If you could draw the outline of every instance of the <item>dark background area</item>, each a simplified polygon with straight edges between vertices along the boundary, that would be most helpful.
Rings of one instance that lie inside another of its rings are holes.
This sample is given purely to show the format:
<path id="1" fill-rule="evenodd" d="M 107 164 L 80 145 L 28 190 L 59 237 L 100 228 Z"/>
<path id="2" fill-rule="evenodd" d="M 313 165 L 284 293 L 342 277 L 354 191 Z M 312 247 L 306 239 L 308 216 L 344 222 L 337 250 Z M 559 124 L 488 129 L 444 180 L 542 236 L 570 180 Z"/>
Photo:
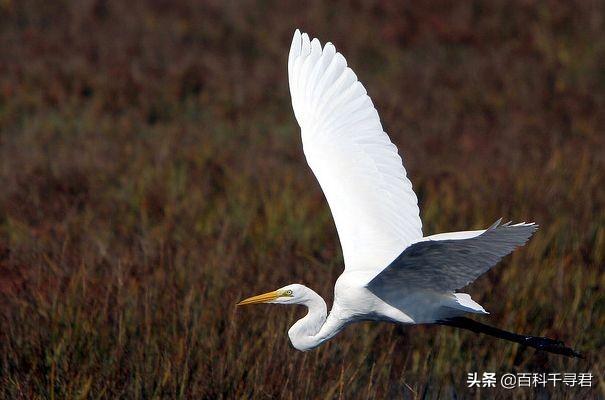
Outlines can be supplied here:
<path id="1" fill-rule="evenodd" d="M 0 398 L 434 398 L 445 397 L 592 398 L 605 395 L 603 347 L 605 343 L 605 6 L 603 2 L 517 1 L 406 2 L 364 1 L 340 3 L 260 1 L 6 1 L 0 1 Z M 293 31 L 298 27 L 324 42 L 333 41 L 369 91 L 390 137 L 398 147 L 419 199 L 425 234 L 487 227 L 498 218 L 538 222 L 540 229 L 529 242 L 466 290 L 492 314 L 479 320 L 510 330 L 559 338 L 588 355 L 586 361 L 547 355 L 494 339 L 444 327 L 402 327 L 370 323 L 355 324 L 316 351 L 297 352 L 288 344 L 287 328 L 304 313 L 304 308 L 265 306 L 235 310 L 238 299 L 293 283 L 305 283 L 331 302 L 334 282 L 343 269 L 339 242 L 325 199 L 305 162 L 287 88 L 287 55 Z M 482 372 L 593 372 L 592 388 L 468 389 L 467 373 Z"/>

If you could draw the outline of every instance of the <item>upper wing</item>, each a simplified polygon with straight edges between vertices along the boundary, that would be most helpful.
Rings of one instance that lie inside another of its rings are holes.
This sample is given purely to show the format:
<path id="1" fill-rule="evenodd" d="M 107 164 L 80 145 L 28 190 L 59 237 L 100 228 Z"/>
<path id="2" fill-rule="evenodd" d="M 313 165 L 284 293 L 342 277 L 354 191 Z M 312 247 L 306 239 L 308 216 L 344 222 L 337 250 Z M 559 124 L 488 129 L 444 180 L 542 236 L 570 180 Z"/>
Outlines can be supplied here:
<path id="1" fill-rule="evenodd" d="M 303 149 L 308 163 L 320 184 L 329 204 L 337 228 L 343 251 L 346 270 L 368 270 L 385 268 L 408 244 L 422 238 L 421 223 L 416 197 L 396 149 L 383 129 L 378 114 L 364 88 L 341 54 L 329 42 L 322 48 L 317 38 L 310 41 L 308 35 L 296 30 L 291 47 L 288 62 L 289 83 L 294 112 L 302 133 Z"/>
<path id="2" fill-rule="evenodd" d="M 513 225 L 509 223 L 500 225 L 500 220 L 484 231 L 455 232 L 428 237 L 408 247 L 386 268 L 371 280 L 367 286 L 377 294 L 381 291 L 391 292 L 397 291 L 404 293 L 419 289 L 432 290 L 444 292 L 462 288 L 486 272 L 502 258 L 512 252 L 516 247 L 524 245 L 536 229 L 537 225 L 524 223 Z"/>

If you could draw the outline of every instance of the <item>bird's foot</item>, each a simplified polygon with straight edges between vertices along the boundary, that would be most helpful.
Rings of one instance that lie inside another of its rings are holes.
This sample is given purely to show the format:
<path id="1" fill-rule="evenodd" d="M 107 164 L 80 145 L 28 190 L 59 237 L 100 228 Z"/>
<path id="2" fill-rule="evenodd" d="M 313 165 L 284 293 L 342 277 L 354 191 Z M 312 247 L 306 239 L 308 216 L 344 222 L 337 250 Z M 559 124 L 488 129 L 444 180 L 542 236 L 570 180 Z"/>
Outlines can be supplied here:
<path id="1" fill-rule="evenodd" d="M 549 338 L 545 337 L 541 337 L 527 336 L 524 340 L 524 344 L 539 350 L 560 354 L 572 357 L 584 358 L 583 355 L 570 348 L 566 347 L 562 341 Z"/>
<path id="2" fill-rule="evenodd" d="M 541 337 L 527 336 L 525 339 L 525 344 L 528 346 L 533 347 L 537 349 L 542 349 L 552 347 L 564 347 L 564 343 L 561 341 L 545 337 Z"/>

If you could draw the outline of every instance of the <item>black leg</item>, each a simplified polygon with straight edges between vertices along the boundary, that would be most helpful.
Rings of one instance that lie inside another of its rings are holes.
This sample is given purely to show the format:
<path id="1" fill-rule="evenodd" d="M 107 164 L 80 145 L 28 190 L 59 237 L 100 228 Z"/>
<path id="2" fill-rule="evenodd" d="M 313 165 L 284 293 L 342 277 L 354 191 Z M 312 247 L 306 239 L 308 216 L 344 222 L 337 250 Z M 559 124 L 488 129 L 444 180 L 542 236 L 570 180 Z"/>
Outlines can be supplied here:
<path id="1" fill-rule="evenodd" d="M 487 325 L 481 323 L 465 317 L 455 317 L 442 320 L 437 322 L 437 324 L 445 325 L 472 331 L 476 333 L 481 333 L 506 340 L 514 342 L 540 350 L 552 353 L 564 355 L 570 357 L 584 358 L 584 356 L 570 348 L 565 346 L 563 342 L 545 337 L 541 337 L 522 335 L 500 329 Z"/>

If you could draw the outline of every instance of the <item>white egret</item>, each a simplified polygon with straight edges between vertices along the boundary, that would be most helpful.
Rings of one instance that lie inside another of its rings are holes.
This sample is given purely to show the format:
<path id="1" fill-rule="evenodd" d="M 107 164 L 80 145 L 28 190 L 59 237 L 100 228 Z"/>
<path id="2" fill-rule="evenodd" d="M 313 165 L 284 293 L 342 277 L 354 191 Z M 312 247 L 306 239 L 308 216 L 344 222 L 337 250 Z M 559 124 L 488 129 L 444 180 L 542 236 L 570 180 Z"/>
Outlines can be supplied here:
<path id="1" fill-rule="evenodd" d="M 301 129 L 304 154 L 326 197 L 335 222 L 343 252 L 345 269 L 335 284 L 333 307 L 328 315 L 325 300 L 314 291 L 302 284 L 292 284 L 278 290 L 242 300 L 238 305 L 258 303 L 299 304 L 308 307 L 308 313 L 288 330 L 289 338 L 296 349 L 306 351 L 314 348 L 333 337 L 350 323 L 366 320 L 385 321 L 401 324 L 445 324 L 484 333 L 540 349 L 570 356 L 580 355 L 554 339 L 514 334 L 482 324 L 462 316 L 467 313 L 488 314 L 485 310 L 467 294 L 454 292 L 475 280 L 517 247 L 524 245 L 537 228 L 534 223 L 504 224 L 498 221 L 485 230 L 453 232 L 423 237 L 417 199 L 396 148 L 383 130 L 378 114 L 365 89 L 340 53 L 329 43 L 322 47 L 318 40 L 296 30 L 289 53 L 288 66 L 289 83 L 294 113 Z"/>

